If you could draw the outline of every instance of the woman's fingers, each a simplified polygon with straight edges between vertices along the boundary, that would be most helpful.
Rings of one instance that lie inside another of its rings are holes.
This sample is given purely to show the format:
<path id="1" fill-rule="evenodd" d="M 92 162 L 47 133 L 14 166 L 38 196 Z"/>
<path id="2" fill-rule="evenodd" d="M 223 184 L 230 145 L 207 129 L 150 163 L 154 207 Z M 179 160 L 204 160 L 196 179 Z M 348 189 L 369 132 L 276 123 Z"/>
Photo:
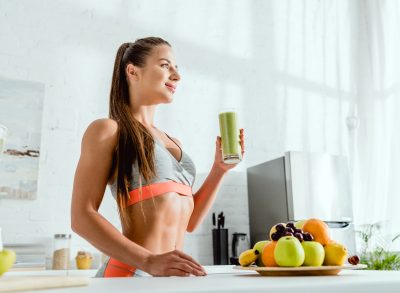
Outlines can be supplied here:
<path id="1" fill-rule="evenodd" d="M 184 259 L 177 257 L 180 259 L 175 259 L 168 264 L 168 269 L 166 270 L 178 270 L 183 272 L 189 275 L 202 276 L 206 275 L 205 271 L 194 263 L 188 261 Z"/>
<path id="2" fill-rule="evenodd" d="M 205 273 L 205 271 L 203 267 L 196 262 L 194 262 L 187 260 L 183 260 L 182 263 L 187 265 L 188 266 L 192 267 L 196 270 L 200 271 L 201 273 Z"/>
<path id="3" fill-rule="evenodd" d="M 240 129 L 240 133 L 239 135 L 241 148 L 242 150 L 242 155 L 245 151 L 244 136 L 244 129 L 242 129 L 244 128 Z"/>
<path id="4" fill-rule="evenodd" d="M 191 274 L 197 276 L 203 276 L 206 274 L 202 266 L 190 256 L 178 250 L 175 250 L 167 253 L 166 266 L 167 266 L 166 270 L 166 274 L 175 273 L 179 276 L 186 276 Z"/>
<path id="5" fill-rule="evenodd" d="M 180 257 L 184 259 L 190 264 L 194 264 L 196 267 L 198 269 L 205 273 L 204 269 L 201 265 L 200 263 L 199 263 L 190 256 L 178 250 L 175 250 L 175 251 L 178 255 Z"/>
<path id="6" fill-rule="evenodd" d="M 217 136 L 216 145 L 216 149 L 219 150 L 221 149 L 221 137 L 219 136 Z"/>
<path id="7" fill-rule="evenodd" d="M 191 274 L 197 276 L 202 276 L 206 275 L 203 267 L 198 263 L 190 256 L 178 250 L 174 250 L 169 252 L 152 256 L 149 262 L 149 267 L 147 271 L 154 276 L 187 276 Z"/>
<path id="8" fill-rule="evenodd" d="M 168 270 L 166 276 L 190 276 L 190 273 L 188 273 L 184 271 L 177 269 L 173 269 L 173 268 Z"/>
<path id="9" fill-rule="evenodd" d="M 193 265 L 188 263 L 182 262 L 176 264 L 176 268 L 187 273 L 197 276 L 203 276 L 206 274 L 201 269 L 193 267 Z"/>
<path id="10" fill-rule="evenodd" d="M 204 274 L 205 272 L 201 265 L 197 264 L 197 262 L 190 261 L 186 259 L 182 258 L 178 256 L 179 258 L 179 259 L 175 261 L 176 267 L 180 269 L 190 273 L 195 274 L 199 273 L 200 274 Z"/>

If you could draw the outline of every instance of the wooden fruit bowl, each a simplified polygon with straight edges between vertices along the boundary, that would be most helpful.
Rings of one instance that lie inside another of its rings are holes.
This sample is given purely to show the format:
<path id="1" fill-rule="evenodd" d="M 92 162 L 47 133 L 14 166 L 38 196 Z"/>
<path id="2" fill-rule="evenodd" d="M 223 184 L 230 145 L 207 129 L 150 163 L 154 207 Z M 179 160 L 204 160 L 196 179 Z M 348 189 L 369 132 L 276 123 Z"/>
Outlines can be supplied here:
<path id="1" fill-rule="evenodd" d="M 242 270 L 246 270 L 257 271 L 260 275 L 265 276 L 311 276 L 332 275 L 336 275 L 342 270 L 349 270 L 364 269 L 368 266 L 364 264 L 353 265 L 347 264 L 342 266 L 315 266 L 287 267 L 266 267 L 250 266 L 246 267 L 238 266 L 232 267 L 235 269 Z"/>

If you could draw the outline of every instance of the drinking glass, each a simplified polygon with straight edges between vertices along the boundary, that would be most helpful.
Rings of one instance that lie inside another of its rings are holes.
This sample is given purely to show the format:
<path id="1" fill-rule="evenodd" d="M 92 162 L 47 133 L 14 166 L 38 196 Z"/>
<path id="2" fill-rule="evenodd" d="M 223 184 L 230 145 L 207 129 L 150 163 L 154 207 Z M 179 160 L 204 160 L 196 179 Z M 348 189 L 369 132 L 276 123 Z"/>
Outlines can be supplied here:
<path id="1" fill-rule="evenodd" d="M 242 159 L 240 142 L 239 137 L 238 121 L 238 117 L 237 112 L 233 109 L 225 109 L 219 113 L 219 122 L 221 139 L 222 147 L 222 154 L 224 163 L 229 164 L 234 164 L 239 163 Z"/>

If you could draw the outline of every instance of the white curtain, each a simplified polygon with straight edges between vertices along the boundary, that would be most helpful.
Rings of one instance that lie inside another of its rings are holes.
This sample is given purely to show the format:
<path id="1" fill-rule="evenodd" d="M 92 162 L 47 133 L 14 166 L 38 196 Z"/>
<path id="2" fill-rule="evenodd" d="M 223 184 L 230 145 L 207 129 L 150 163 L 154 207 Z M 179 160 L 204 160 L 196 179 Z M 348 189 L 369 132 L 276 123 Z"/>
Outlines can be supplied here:
<path id="1" fill-rule="evenodd" d="M 288 150 L 301 150 L 333 153 L 331 154 L 347 155 L 348 137 L 345 121 L 351 99 L 354 95 L 354 83 L 352 71 L 352 62 L 353 58 L 350 43 L 352 43 L 351 28 L 352 24 L 349 15 L 349 5 L 347 1 L 275 1 L 274 12 L 276 68 L 277 93 L 281 103 L 282 115 L 279 125 L 283 125 L 282 131 L 284 136 L 283 147 Z"/>
<path id="2" fill-rule="evenodd" d="M 397 0 L 387 1 L 354 0 L 342 1 L 287 1 L 274 1 L 274 15 L 277 79 L 277 96 L 280 100 L 284 138 L 283 145 L 285 149 L 293 150 L 319 151 L 348 156 L 352 173 L 354 219 L 356 225 L 367 224 L 384 221 L 385 233 L 389 237 L 400 232 L 400 129 L 400 84 L 400 8 Z"/>
<path id="3" fill-rule="evenodd" d="M 356 140 L 354 190 L 355 215 L 359 222 L 364 223 L 383 222 L 383 232 L 389 240 L 396 234 L 400 233 L 400 141 L 400 42 L 400 9 L 399 2 L 394 0 L 386 1 L 359 1 L 357 15 L 359 42 L 358 48 L 359 56 L 359 68 L 356 100 L 360 122 Z M 400 249 L 399 243 L 392 248 Z"/>

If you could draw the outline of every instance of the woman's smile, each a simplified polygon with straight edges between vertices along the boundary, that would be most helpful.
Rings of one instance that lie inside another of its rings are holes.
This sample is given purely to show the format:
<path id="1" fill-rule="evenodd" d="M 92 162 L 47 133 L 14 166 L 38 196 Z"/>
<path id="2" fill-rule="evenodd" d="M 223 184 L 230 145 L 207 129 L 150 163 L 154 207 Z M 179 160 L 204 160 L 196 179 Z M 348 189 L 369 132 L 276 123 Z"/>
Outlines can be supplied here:
<path id="1" fill-rule="evenodd" d="M 175 93 L 176 89 L 176 85 L 172 83 L 165 83 L 166 87 L 173 93 Z"/>

